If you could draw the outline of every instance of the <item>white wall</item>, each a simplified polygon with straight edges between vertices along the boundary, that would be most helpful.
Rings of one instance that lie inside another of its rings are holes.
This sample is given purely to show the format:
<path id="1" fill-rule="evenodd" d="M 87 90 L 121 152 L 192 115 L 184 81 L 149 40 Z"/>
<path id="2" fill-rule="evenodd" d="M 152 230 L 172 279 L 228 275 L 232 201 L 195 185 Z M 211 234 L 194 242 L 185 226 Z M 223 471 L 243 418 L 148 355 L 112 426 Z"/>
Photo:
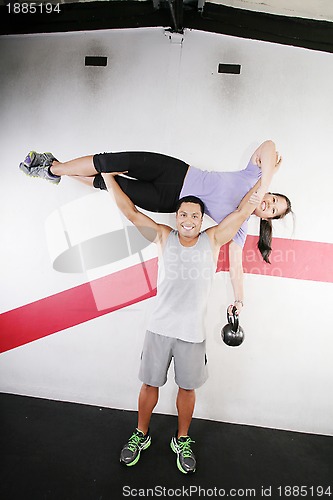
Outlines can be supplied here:
<path id="1" fill-rule="evenodd" d="M 293 236 L 291 219 L 275 225 L 275 236 L 333 243 L 333 227 L 329 223 L 331 211 L 332 165 L 331 154 L 333 103 L 331 85 L 333 74 L 333 56 L 329 54 L 187 30 L 182 46 L 169 41 L 162 28 L 81 33 L 2 37 L 0 41 L 1 151 L 0 213 L 1 313 L 90 281 L 96 273 L 66 274 L 53 271 L 45 229 L 50 215 L 69 203 L 91 195 L 89 188 L 66 178 L 57 186 L 25 177 L 16 167 L 30 149 L 51 151 L 61 160 L 107 150 L 145 149 L 173 155 L 199 167 L 213 170 L 234 170 L 243 168 L 256 144 L 273 137 L 285 162 L 272 185 L 273 190 L 286 192 L 292 200 L 297 219 Z M 209 381 L 198 392 L 196 417 L 333 435 L 333 410 L 331 391 L 333 381 L 332 352 L 332 284 L 254 275 L 246 275 L 246 306 L 240 318 L 247 337 L 241 348 L 233 350 L 221 343 L 220 330 L 225 322 L 225 310 L 232 298 L 229 277 L 224 273 L 218 273 L 209 307 L 208 334 Z M 147 319 L 154 299 L 150 299 L 1 354 L 0 359 L 0 391 L 135 410 L 140 383 L 137 378 L 140 352 Z M 174 414 L 175 387 L 170 373 L 170 380 L 162 391 L 157 411 Z M 84 67 L 84 55 L 105 55 L 109 59 L 107 68 Z M 241 75 L 218 75 L 217 68 L 220 62 L 242 64 Z M 172 216 L 159 216 L 160 220 L 171 224 Z M 97 269 L 97 275 L 108 274 L 109 269 Z M 256 233 L 256 222 L 251 221 L 251 232 Z"/>

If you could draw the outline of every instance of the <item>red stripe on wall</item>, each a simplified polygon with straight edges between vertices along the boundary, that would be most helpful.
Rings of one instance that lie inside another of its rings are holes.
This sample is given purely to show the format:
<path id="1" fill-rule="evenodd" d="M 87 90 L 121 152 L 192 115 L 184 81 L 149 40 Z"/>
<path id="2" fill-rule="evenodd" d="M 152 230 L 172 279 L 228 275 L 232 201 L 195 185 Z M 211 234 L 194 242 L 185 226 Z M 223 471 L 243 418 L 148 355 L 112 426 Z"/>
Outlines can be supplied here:
<path id="1" fill-rule="evenodd" d="M 0 315 L 0 352 L 4 352 L 98 317 L 146 299 L 156 294 L 156 288 L 152 289 L 145 276 L 146 271 L 152 283 L 157 281 L 157 259 L 153 259 L 145 263 L 145 269 L 139 264 L 110 275 L 56 294 L 9 311 Z"/>
<path id="2" fill-rule="evenodd" d="M 257 248 L 258 236 L 248 236 L 245 244 L 243 256 L 243 266 L 246 273 L 314 281 L 327 282 L 333 282 L 333 244 L 301 240 L 294 240 L 278 238 L 273 238 L 273 251 L 270 257 L 271 264 L 265 263 L 262 258 Z M 221 249 L 217 271 L 225 271 L 229 269 L 229 263 L 227 245 Z"/>
<path id="3" fill-rule="evenodd" d="M 1 314 L 0 319 L 0 352 L 4 352 L 57 332 L 74 326 L 151 297 L 156 293 L 157 259 L 153 259 L 143 264 L 139 264 L 107 276 L 56 294 Z M 333 244 L 274 238 L 274 251 L 271 257 L 271 265 L 263 262 L 256 248 L 257 237 L 248 236 L 244 251 L 244 268 L 247 273 L 326 282 L 333 282 Z M 221 249 L 217 271 L 227 271 L 229 266 L 227 254 L 227 245 Z"/>

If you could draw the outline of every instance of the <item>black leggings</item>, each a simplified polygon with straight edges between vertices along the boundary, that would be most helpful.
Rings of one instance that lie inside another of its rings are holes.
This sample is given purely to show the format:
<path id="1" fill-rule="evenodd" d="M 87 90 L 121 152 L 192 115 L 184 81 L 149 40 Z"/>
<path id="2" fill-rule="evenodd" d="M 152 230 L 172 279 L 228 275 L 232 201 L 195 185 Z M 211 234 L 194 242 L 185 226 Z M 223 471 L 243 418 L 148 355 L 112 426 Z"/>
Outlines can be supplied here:
<path id="1" fill-rule="evenodd" d="M 146 152 L 117 152 L 115 153 L 104 153 L 94 155 L 93 160 L 94 166 L 98 173 L 94 179 L 94 187 L 102 189 L 106 189 L 105 183 L 100 173 L 103 172 L 117 172 L 127 171 L 127 175 L 133 179 L 117 176 L 116 181 L 133 202 L 137 206 L 150 211 L 167 213 L 174 212 L 182 187 L 189 166 L 181 160 L 158 153 Z"/>

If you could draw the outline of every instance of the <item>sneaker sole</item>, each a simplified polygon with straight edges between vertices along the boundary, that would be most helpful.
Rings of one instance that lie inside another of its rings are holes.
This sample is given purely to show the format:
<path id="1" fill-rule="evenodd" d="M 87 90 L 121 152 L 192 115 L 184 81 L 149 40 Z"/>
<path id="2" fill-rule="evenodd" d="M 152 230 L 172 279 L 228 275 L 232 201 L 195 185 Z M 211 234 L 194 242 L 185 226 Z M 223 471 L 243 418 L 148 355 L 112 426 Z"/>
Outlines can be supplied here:
<path id="1" fill-rule="evenodd" d="M 186 471 L 182 468 L 179 457 L 179 454 L 173 440 L 173 438 L 170 443 L 170 446 L 172 450 L 176 455 L 177 453 L 177 461 L 176 461 L 178 469 L 183 473 L 186 474 L 192 474 L 197 470 L 195 469 L 192 471 Z"/>
<path id="2" fill-rule="evenodd" d="M 141 451 L 146 450 L 151 444 L 151 438 L 149 438 L 149 441 L 140 449 L 138 454 L 134 461 L 130 462 L 131 463 L 126 463 L 121 460 L 120 461 L 123 465 L 128 466 L 134 466 L 139 460 L 141 455 Z"/>
<path id="3" fill-rule="evenodd" d="M 19 165 L 19 169 L 28 176 L 29 176 L 29 166 L 28 168 L 24 162 L 21 162 Z"/>

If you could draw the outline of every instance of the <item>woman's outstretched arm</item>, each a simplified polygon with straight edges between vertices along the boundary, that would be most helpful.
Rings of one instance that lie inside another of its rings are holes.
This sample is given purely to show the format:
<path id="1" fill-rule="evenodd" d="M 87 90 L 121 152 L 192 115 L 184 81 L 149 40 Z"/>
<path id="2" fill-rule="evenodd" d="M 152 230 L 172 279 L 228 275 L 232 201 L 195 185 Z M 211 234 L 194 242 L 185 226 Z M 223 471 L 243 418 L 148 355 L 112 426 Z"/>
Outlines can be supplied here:
<path id="1" fill-rule="evenodd" d="M 257 149 L 252 156 L 252 162 L 258 165 L 262 169 L 261 183 L 258 194 L 261 199 L 269 189 L 270 184 L 273 176 L 281 164 L 282 159 L 277 152 L 275 144 L 272 140 L 267 140 L 260 145 Z"/>
<path id="2" fill-rule="evenodd" d="M 229 245 L 229 273 L 234 295 L 234 307 L 235 305 L 239 314 L 243 308 L 244 302 L 244 280 L 243 261 L 242 263 L 243 255 L 243 250 L 240 245 L 233 241 L 231 241 Z"/>
<path id="3" fill-rule="evenodd" d="M 244 221 L 248 218 L 258 205 L 260 201 L 257 192 L 261 181 L 258 181 L 242 200 L 236 210 L 230 214 L 218 225 L 208 229 L 207 234 L 214 237 L 215 244 L 219 247 L 232 239 Z M 229 271 L 234 293 L 235 300 L 234 304 L 237 308 L 239 314 L 243 305 L 243 279 L 242 256 L 242 248 L 234 242 L 232 240 L 229 247 L 229 257 L 230 269 Z"/>

